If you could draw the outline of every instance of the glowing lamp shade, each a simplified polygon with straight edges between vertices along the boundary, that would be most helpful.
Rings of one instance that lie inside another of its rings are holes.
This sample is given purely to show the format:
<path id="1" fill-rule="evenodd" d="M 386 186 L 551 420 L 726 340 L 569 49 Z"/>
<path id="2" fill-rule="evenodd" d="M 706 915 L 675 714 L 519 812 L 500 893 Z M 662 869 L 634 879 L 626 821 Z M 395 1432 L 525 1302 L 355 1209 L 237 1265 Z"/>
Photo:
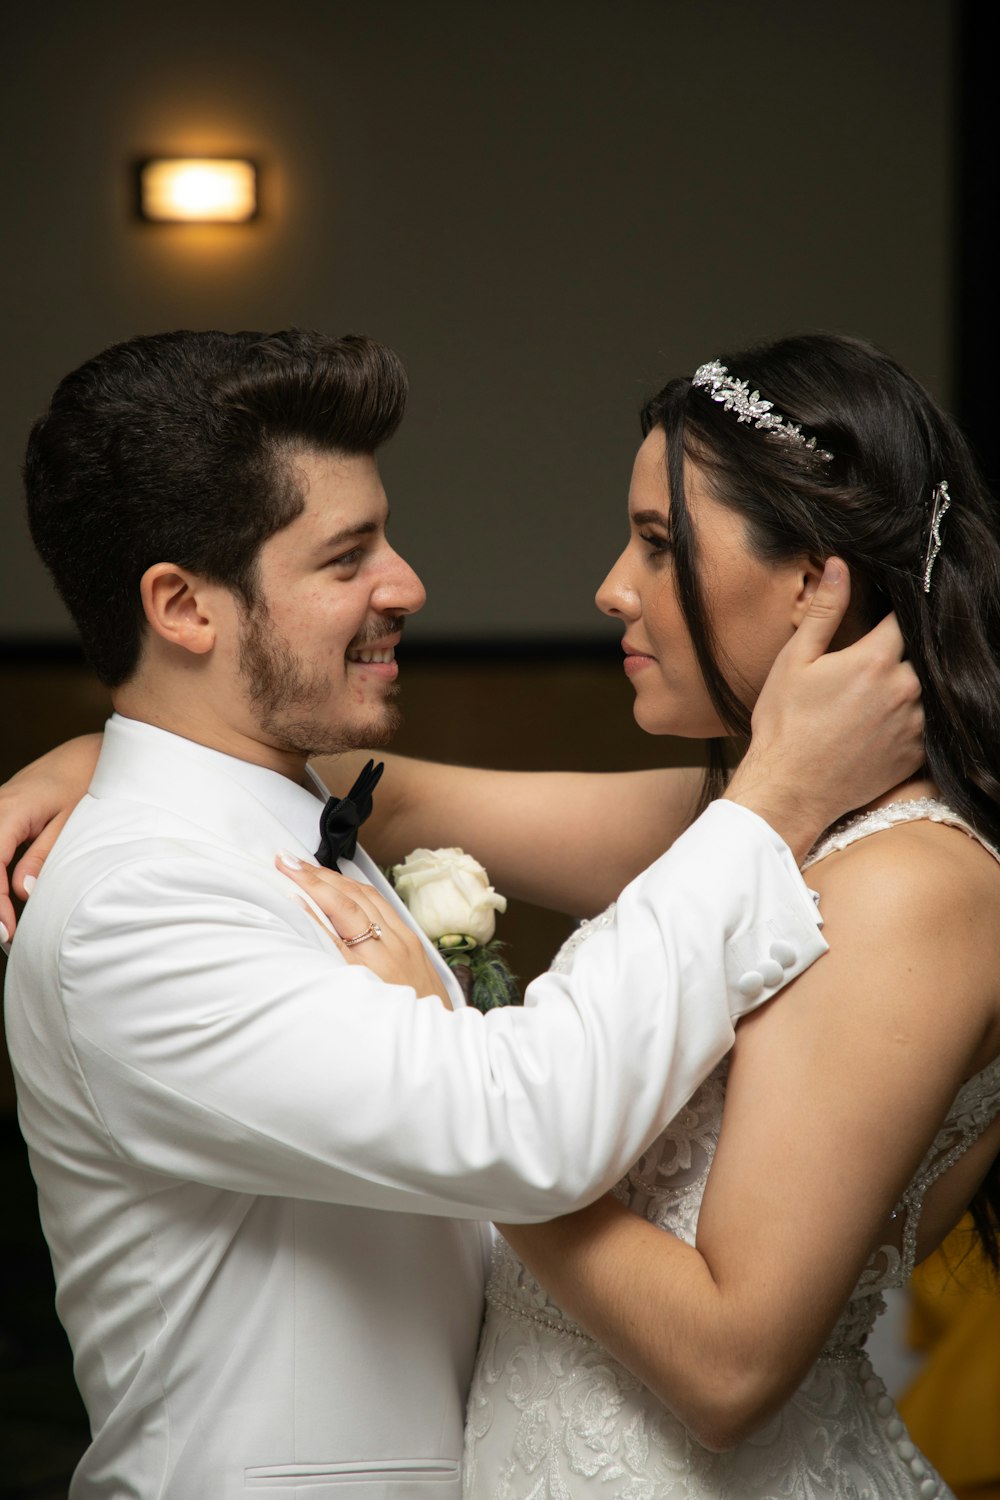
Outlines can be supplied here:
<path id="1" fill-rule="evenodd" d="M 242 159 L 200 158 L 157 158 L 142 162 L 138 168 L 139 212 L 141 217 L 152 222 L 220 223 L 245 224 L 257 214 L 257 172 L 255 163 Z"/>

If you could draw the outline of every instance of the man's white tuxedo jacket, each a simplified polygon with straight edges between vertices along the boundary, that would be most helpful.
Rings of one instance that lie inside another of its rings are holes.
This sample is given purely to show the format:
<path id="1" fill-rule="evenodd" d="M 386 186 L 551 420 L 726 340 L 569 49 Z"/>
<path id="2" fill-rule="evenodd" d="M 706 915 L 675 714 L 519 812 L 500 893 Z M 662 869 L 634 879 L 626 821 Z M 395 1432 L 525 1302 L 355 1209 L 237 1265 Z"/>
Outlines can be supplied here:
<path id="1" fill-rule="evenodd" d="M 248 1491 L 277 1500 L 457 1500 L 464 1400 L 479 1329 L 487 1235 L 479 1220 L 539 1221 L 578 1206 L 608 1188 L 674 1114 L 732 1043 L 732 1019 L 779 988 L 825 950 L 813 904 L 784 844 L 750 812 L 718 803 L 620 898 L 615 923 L 585 943 L 569 976 L 544 975 L 529 987 L 526 1006 L 481 1015 L 464 1007 L 452 982 L 456 1011 L 348 965 L 273 862 L 280 847 L 311 858 L 320 803 L 308 789 L 147 725 L 112 719 L 95 779 L 46 864 L 18 929 L 8 974 L 7 1025 L 22 1117 L 55 1268 L 58 1310 L 69 1335 L 94 1437 L 70 1490 L 74 1500 L 232 1500 Z M 388 890 L 375 868 L 360 854 L 348 872 Z"/>

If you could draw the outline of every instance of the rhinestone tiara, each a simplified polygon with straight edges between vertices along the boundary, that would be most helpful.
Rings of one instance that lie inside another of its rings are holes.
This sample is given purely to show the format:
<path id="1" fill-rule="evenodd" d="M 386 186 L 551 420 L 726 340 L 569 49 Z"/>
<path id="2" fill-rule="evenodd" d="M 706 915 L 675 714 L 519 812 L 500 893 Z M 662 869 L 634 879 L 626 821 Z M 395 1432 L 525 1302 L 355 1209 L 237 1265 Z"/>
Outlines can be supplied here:
<path id="1" fill-rule="evenodd" d="M 730 375 L 728 369 L 716 359 L 699 366 L 692 378 L 692 386 L 704 388 L 711 399 L 723 405 L 724 409 L 736 412 L 739 423 L 749 423 L 785 441 L 796 443 L 814 452 L 817 457 L 825 461 L 832 460 L 833 454 L 817 446 L 816 438 L 804 436 L 799 425 L 774 410 L 772 402 L 762 399 L 758 391 L 750 391 L 749 381 L 736 379 Z"/>

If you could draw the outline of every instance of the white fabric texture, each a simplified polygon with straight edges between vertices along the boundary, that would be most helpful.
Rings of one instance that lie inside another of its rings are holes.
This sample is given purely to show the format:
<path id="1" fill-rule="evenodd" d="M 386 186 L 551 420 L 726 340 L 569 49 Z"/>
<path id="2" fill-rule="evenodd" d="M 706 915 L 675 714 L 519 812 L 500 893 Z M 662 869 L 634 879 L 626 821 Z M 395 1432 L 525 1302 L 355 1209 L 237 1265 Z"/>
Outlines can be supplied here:
<path id="1" fill-rule="evenodd" d="M 495 1242 L 483 1333 L 471 1389 L 466 1435 L 466 1500 L 723 1500 L 944 1500 L 951 1492 L 913 1444 L 862 1346 L 882 1306 L 882 1290 L 902 1284 L 912 1269 L 919 1215 L 926 1190 L 1000 1111 L 999 1058 L 962 1088 L 924 1161 L 897 1208 L 905 1216 L 902 1254 L 890 1244 L 873 1256 L 817 1363 L 786 1406 L 753 1438 L 725 1454 L 709 1452 L 634 1378 L 560 1309 L 500 1237 Z M 722 1120 L 728 1061 L 724 1059 L 614 1190 L 632 1210 L 692 1245 Z M 807 864 L 880 828 L 925 817 L 973 831 L 939 802 L 897 803 L 844 824 L 815 850 Z M 564 944 L 553 967 L 570 974 L 596 933 L 614 926 L 614 907 Z"/>
<path id="2" fill-rule="evenodd" d="M 544 1219 L 602 1191 L 644 1149 L 732 1044 L 733 1019 L 751 1004 L 729 976 L 777 937 L 797 954 L 788 979 L 825 950 L 808 893 L 783 843 L 756 817 L 736 807 L 716 807 L 621 898 L 619 928 L 595 942 L 573 976 L 547 975 L 529 988 L 527 1006 L 482 1016 L 465 1008 L 449 975 L 456 1011 L 346 964 L 273 863 L 279 848 L 311 856 L 320 804 L 309 790 L 153 727 L 114 717 L 93 784 L 47 861 L 15 937 L 7 984 L 7 1027 L 26 1139 L 56 1273 L 58 1310 L 69 1335 L 94 1438 L 71 1487 L 71 1500 L 231 1500 L 248 1489 L 277 1497 L 301 1490 L 312 1500 L 453 1500 L 458 1495 L 464 1406 L 482 1306 L 486 1216 Z M 373 864 L 359 851 L 350 872 L 392 896 Z"/>

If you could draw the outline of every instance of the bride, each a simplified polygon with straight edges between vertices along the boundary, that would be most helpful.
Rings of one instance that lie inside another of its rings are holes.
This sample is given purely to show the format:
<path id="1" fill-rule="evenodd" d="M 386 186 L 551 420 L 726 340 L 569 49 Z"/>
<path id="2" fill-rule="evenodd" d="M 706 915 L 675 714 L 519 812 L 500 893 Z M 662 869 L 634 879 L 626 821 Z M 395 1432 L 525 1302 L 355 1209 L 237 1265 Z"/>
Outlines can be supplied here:
<path id="1" fill-rule="evenodd" d="M 466 1486 L 471 1500 L 679 1500 L 683 1497 L 938 1498 L 948 1490 L 915 1448 L 862 1348 L 889 1286 L 900 1285 L 970 1207 L 987 1253 L 996 1265 L 1000 1196 L 1000 660 L 1000 525 L 956 428 L 898 366 L 866 345 L 833 337 L 803 337 L 725 357 L 669 384 L 647 405 L 629 499 L 630 542 L 598 592 L 599 607 L 620 620 L 637 721 L 648 731 L 710 738 L 719 782 L 722 737 L 745 738 L 752 704 L 773 659 L 805 612 L 828 555 L 847 559 L 856 588 L 844 642 L 894 608 L 922 683 L 927 725 L 926 771 L 830 830 L 807 859 L 832 951 L 796 981 L 785 1005 L 765 1007 L 739 1025 L 735 1048 L 612 1194 L 587 1209 L 544 1225 L 502 1227 L 488 1287 L 486 1318 L 467 1411 Z M 555 963 L 566 972 L 593 931 L 614 920 L 613 907 L 572 936 Z"/>
<path id="2" fill-rule="evenodd" d="M 978 1234 L 995 1265 L 1000 1218 L 1000 778 L 1000 522 L 956 428 L 892 360 L 853 340 L 810 335 L 723 357 L 668 385 L 647 405 L 629 499 L 629 542 L 597 595 L 601 608 L 621 621 L 637 720 L 648 732 L 709 739 L 708 796 L 723 787 L 727 744 L 739 751 L 767 668 L 804 615 L 828 556 L 847 560 L 855 589 L 840 645 L 895 609 L 922 686 L 928 738 L 925 771 L 827 832 L 809 856 L 809 882 L 818 892 L 832 950 L 794 983 L 784 1004 L 764 1007 L 739 1025 L 735 1048 L 611 1195 L 551 1224 L 503 1227 L 495 1248 L 483 1334 L 469 1401 L 466 1475 L 471 1500 L 722 1500 L 946 1497 L 947 1488 L 913 1446 L 863 1348 L 886 1287 L 900 1284 L 970 1207 Z M 407 852 L 383 843 L 381 819 L 413 843 L 461 842 L 486 862 L 499 886 L 558 904 L 560 845 L 525 868 L 524 846 L 503 814 L 518 778 L 391 758 L 393 775 L 365 843 L 383 861 Z M 690 775 L 646 781 L 660 827 L 694 815 L 698 798 Z M 325 871 L 295 874 L 337 922 L 346 883 Z M 594 932 L 614 921 L 614 905 L 575 932 L 554 964 L 566 973 Z M 654 833 L 625 829 L 622 844 L 637 847 Z M 607 862 L 619 885 L 633 872 L 613 856 Z M 543 778 L 524 778 L 526 796 L 541 798 Z"/>
<path id="3" fill-rule="evenodd" d="M 822 558 L 835 551 L 849 562 L 856 589 L 853 632 L 894 608 L 923 687 L 927 727 L 927 771 L 828 832 L 807 860 L 809 882 L 819 891 L 832 949 L 781 1007 L 766 1007 L 739 1027 L 734 1050 L 609 1198 L 551 1225 L 509 1228 L 497 1246 L 467 1426 L 467 1480 L 472 1496 L 869 1496 L 873 1500 L 948 1493 L 911 1441 L 862 1349 L 887 1287 L 901 1284 L 971 1205 L 976 1228 L 995 1267 L 1000 1196 L 999 780 L 1000 526 L 959 434 L 911 378 L 873 349 L 845 340 L 812 336 L 725 357 L 666 387 L 647 407 L 630 497 L 630 542 L 597 595 L 601 608 L 622 620 L 637 721 L 650 732 L 739 737 L 770 660 L 797 619 Z M 586 930 L 568 944 L 557 964 L 569 967 Z"/>

